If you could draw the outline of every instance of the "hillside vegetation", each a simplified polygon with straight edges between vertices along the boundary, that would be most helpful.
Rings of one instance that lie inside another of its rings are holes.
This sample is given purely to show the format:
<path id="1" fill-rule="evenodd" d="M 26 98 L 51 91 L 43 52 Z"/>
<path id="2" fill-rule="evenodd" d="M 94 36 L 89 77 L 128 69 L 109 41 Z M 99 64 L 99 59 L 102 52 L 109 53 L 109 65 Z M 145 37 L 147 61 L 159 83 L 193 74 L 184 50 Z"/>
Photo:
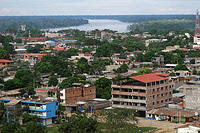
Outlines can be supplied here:
<path id="1" fill-rule="evenodd" d="M 134 24 L 129 26 L 129 29 L 134 32 L 144 32 L 148 31 L 153 32 L 165 32 L 172 31 L 183 30 L 187 30 L 191 31 L 194 30 L 194 26 L 195 22 L 194 20 L 184 19 L 168 19 L 164 20 L 157 20 L 145 22 Z"/>

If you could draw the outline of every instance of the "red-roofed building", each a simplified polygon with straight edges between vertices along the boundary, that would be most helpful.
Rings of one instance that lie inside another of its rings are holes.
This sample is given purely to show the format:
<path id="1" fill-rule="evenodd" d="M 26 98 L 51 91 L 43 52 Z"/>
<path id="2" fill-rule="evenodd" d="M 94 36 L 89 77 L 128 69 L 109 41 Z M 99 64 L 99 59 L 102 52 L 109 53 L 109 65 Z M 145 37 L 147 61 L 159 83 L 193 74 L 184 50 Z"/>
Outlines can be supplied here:
<path id="1" fill-rule="evenodd" d="M 132 77 L 129 78 L 145 83 L 149 83 L 159 81 L 165 80 L 169 79 L 165 77 L 158 74 L 152 73 L 154 74 L 146 74 Z"/>
<path id="2" fill-rule="evenodd" d="M 4 59 L 0 59 L 0 66 L 7 66 L 13 63 L 13 61 Z"/>
<path id="3" fill-rule="evenodd" d="M 145 114 L 145 111 L 157 108 L 166 106 L 172 99 L 172 91 L 174 87 L 174 83 L 170 80 L 169 79 L 169 74 L 159 73 L 153 73 L 151 74 L 147 74 L 136 76 L 130 77 L 121 81 L 120 80 L 120 84 L 113 84 L 112 87 L 112 106 L 115 108 L 128 108 L 135 109 Z"/>
<path id="4" fill-rule="evenodd" d="M 69 49 L 67 48 L 53 48 L 54 51 L 67 51 Z"/>
<path id="5" fill-rule="evenodd" d="M 137 50 L 137 51 L 134 52 L 136 53 L 145 53 L 142 51 Z"/>
<path id="6" fill-rule="evenodd" d="M 115 63 L 119 65 L 126 64 L 130 63 L 129 62 L 129 60 L 127 59 L 116 59 Z"/>

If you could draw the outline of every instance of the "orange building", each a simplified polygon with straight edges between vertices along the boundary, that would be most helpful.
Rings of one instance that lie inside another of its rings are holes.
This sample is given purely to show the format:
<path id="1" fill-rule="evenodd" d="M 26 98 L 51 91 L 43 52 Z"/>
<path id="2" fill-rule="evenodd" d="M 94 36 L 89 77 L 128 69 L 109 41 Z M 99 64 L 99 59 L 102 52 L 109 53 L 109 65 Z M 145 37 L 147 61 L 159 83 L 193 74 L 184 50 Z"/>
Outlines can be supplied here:
<path id="1" fill-rule="evenodd" d="M 33 58 L 37 58 L 39 62 L 40 60 L 41 62 L 42 57 L 48 55 L 46 54 L 24 54 L 24 60 L 28 60 Z"/>
<path id="2" fill-rule="evenodd" d="M 48 54 L 40 54 L 36 53 L 34 54 L 24 54 L 24 61 L 27 61 L 31 64 L 29 65 L 34 65 L 36 63 L 41 61 L 43 56 L 46 56 Z"/>

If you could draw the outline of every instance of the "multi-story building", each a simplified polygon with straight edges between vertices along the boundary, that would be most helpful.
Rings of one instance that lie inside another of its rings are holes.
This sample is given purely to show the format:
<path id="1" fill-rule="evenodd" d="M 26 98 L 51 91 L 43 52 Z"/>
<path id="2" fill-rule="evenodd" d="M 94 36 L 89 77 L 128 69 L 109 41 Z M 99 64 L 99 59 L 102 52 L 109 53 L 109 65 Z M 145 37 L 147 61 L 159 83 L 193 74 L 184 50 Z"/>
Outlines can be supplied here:
<path id="1" fill-rule="evenodd" d="M 50 98 L 50 100 L 46 99 L 42 100 L 18 99 L 14 97 L 1 97 L 0 100 L 4 102 L 6 106 L 7 119 L 8 123 L 10 121 L 15 121 L 17 116 L 18 117 L 21 118 L 25 107 L 29 107 L 28 108 L 27 112 L 31 115 L 35 115 L 39 117 L 41 119 L 42 125 L 46 126 L 51 124 L 55 122 L 56 117 L 57 103 L 56 101 L 52 101 Z"/>
<path id="2" fill-rule="evenodd" d="M 75 87 L 64 89 L 60 91 L 60 97 L 61 103 L 66 104 L 73 104 L 80 101 L 84 101 L 91 100 L 95 98 L 96 98 L 96 87 L 94 86 L 84 86 L 82 87 Z"/>
<path id="3" fill-rule="evenodd" d="M 185 108 L 188 109 L 198 111 L 200 110 L 200 97 L 199 99 L 200 93 L 200 83 L 199 79 L 194 79 L 196 80 L 187 81 L 183 86 L 183 91 L 185 95 Z"/>
<path id="4" fill-rule="evenodd" d="M 168 79 L 169 74 L 155 73 L 152 74 L 147 74 L 131 77 L 123 81 L 122 82 L 121 80 L 119 84 L 113 84 L 112 87 L 112 107 L 117 108 L 128 108 L 137 110 L 142 112 L 145 113 L 145 111 L 165 106 L 172 98 L 172 91 L 174 87 L 174 84 Z"/>

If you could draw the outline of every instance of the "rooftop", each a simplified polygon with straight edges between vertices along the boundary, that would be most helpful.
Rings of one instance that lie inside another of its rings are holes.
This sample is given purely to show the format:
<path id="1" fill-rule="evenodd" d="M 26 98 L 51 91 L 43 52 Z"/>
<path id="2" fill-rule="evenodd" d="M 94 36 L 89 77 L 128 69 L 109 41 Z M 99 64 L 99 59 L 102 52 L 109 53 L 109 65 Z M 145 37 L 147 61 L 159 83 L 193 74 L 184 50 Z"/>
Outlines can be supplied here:
<path id="1" fill-rule="evenodd" d="M 150 111 L 147 112 L 150 114 L 154 114 L 161 115 L 172 116 L 187 117 L 194 117 L 195 116 L 195 112 L 184 110 L 170 109 L 166 109 L 162 108 L 164 109 L 154 109 Z"/>
<path id="2" fill-rule="evenodd" d="M 154 73 L 150 74 L 146 74 L 137 76 L 129 77 L 132 79 L 145 83 L 156 82 L 157 81 L 166 80 L 169 78 L 165 78 L 169 75 L 167 74 L 157 73 Z"/>
<path id="3" fill-rule="evenodd" d="M 0 59 L 0 63 L 12 63 L 14 61 L 4 59 Z"/>

